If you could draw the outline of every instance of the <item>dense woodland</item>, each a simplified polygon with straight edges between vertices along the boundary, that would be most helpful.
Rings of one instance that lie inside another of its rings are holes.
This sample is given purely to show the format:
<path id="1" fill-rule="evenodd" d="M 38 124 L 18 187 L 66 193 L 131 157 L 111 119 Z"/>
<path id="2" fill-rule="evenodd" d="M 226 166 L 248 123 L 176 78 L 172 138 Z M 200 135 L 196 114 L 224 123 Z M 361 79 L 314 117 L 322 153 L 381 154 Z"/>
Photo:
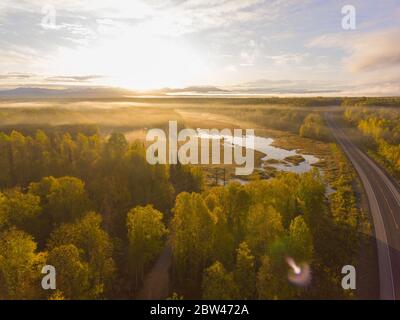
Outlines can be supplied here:
<path id="1" fill-rule="evenodd" d="M 203 299 L 256 299 L 333 298 L 346 297 L 340 287 L 340 275 L 336 272 L 345 261 L 357 264 L 357 254 L 362 238 L 359 231 L 366 226 L 355 205 L 355 199 L 349 191 L 349 185 L 344 181 L 337 183 L 338 192 L 332 199 L 331 210 L 325 197 L 325 187 L 316 169 L 309 173 L 298 175 L 292 173 L 282 174 L 273 179 L 253 182 L 246 185 L 231 184 L 226 187 L 214 187 L 200 194 L 181 193 L 177 198 L 171 228 L 174 257 L 173 270 L 175 286 L 180 294 L 189 295 L 201 286 Z M 309 263 L 313 269 L 313 285 L 308 288 L 302 288 L 291 285 L 288 281 L 288 268 L 285 257 L 292 257 L 296 261 Z"/>
<path id="2" fill-rule="evenodd" d="M 317 169 L 307 174 L 279 174 L 275 179 L 255 181 L 243 186 L 237 183 L 209 188 L 204 186 L 201 172 L 197 168 L 178 165 L 173 166 L 149 165 L 145 159 L 145 147 L 141 142 L 128 143 L 123 134 L 116 133 L 104 138 L 95 132 L 82 133 L 53 129 L 46 132 L 42 130 L 21 132 L 15 131 L 0 134 L 0 185 L 2 190 L 0 194 L 0 299 L 101 299 L 134 298 L 141 286 L 145 275 L 166 245 L 172 247 L 171 292 L 186 298 L 244 299 L 329 298 L 347 297 L 340 286 L 340 267 L 350 263 L 357 264 L 357 256 L 366 224 L 357 207 L 352 187 L 353 177 L 340 151 L 332 145 L 335 170 L 331 178 L 337 191 L 327 199 L 325 185 Z M 289 270 L 285 260 L 288 256 L 310 265 L 313 271 L 312 286 L 303 289 L 289 284 L 287 277 Z M 55 265 L 57 272 L 57 291 L 41 290 L 41 268 L 46 264 Z"/>
<path id="3" fill-rule="evenodd" d="M 400 97 L 358 97 L 350 98 L 346 97 L 348 98 L 342 98 L 341 101 L 341 105 L 346 107 L 351 106 L 362 106 L 383 107 L 399 107 L 400 105 Z"/>
<path id="4" fill-rule="evenodd" d="M 364 146 L 371 151 L 372 155 L 380 162 L 398 179 L 400 178 L 400 110 L 396 108 L 387 108 L 381 109 L 356 106 L 347 107 L 344 114 L 345 115 L 345 119 L 358 128 L 359 130 L 367 139 L 364 139 Z"/>
<path id="5" fill-rule="evenodd" d="M 70 299 L 128 297 L 137 288 L 145 268 L 164 245 L 166 231 L 165 224 L 169 217 L 177 193 L 183 191 L 200 191 L 202 184 L 202 178 L 198 170 L 185 166 L 151 166 L 146 162 L 144 145 L 138 142 L 129 145 L 122 134 L 112 134 L 106 141 L 98 135 L 77 134 L 73 136 L 68 133 L 56 132 L 49 134 L 39 130 L 32 137 L 13 130 L 9 135 L 0 134 L 1 193 L 0 198 L 0 299 L 46 298 L 46 292 L 40 287 L 41 269 L 46 261 L 57 268 L 59 288 L 51 297 Z M 139 235 L 154 227 L 161 227 L 155 233 L 156 239 L 146 234 L 146 244 L 140 244 L 137 233 L 140 227 Z"/>

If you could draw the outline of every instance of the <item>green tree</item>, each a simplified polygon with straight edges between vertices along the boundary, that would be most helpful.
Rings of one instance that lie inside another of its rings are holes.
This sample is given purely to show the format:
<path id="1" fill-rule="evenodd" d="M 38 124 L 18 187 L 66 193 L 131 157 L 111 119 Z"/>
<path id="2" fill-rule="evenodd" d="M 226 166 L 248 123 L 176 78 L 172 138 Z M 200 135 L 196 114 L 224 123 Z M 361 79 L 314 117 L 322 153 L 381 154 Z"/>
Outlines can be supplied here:
<path id="1" fill-rule="evenodd" d="M 216 218 L 214 237 L 213 245 L 211 255 L 211 260 L 214 261 L 218 260 L 226 266 L 233 267 L 234 259 L 234 255 L 235 245 L 233 233 L 230 227 L 227 222 L 226 212 L 219 207 L 214 207 L 213 214 Z"/>
<path id="2" fill-rule="evenodd" d="M 78 248 L 72 244 L 68 244 L 66 245 L 62 245 L 54 248 L 49 252 L 47 262 L 56 268 L 57 280 L 57 291 L 62 295 L 64 299 L 87 299 L 96 295 L 90 292 L 89 281 L 90 276 L 88 263 L 82 260 L 80 253 Z"/>
<path id="3" fill-rule="evenodd" d="M 89 281 L 90 290 L 92 295 L 91 298 L 95 298 L 104 297 L 105 293 L 111 286 L 115 270 L 115 264 L 112 257 L 113 251 L 113 244 L 108 234 L 102 229 L 101 225 L 102 221 L 101 216 L 93 212 L 89 212 L 82 218 L 72 223 L 62 225 L 52 233 L 48 244 L 49 250 L 51 250 L 62 245 L 66 245 L 71 244 L 77 247 L 81 252 L 82 260 L 88 263 L 90 276 Z"/>
<path id="4" fill-rule="evenodd" d="M 128 148 L 128 143 L 125 137 L 122 133 L 112 133 L 109 138 L 105 146 L 105 150 L 106 156 L 107 157 L 111 159 L 122 159 L 124 155 Z"/>
<path id="5" fill-rule="evenodd" d="M 238 294 L 238 288 L 236 287 L 232 273 L 228 273 L 220 262 L 217 261 L 212 265 L 204 271 L 202 288 L 203 292 L 203 299 L 210 300 L 232 300 L 237 298 Z"/>
<path id="6" fill-rule="evenodd" d="M 7 135 L 2 132 L 0 132 L 0 173 L 1 171 L 0 180 L 0 186 L 4 188 L 5 187 L 9 187 L 11 184 L 12 177 L 13 171 L 12 173 L 11 158 L 11 154 L 10 139 Z"/>
<path id="7" fill-rule="evenodd" d="M 53 225 L 59 225 L 65 222 L 71 222 L 80 217 L 90 208 L 90 204 L 87 192 L 86 193 L 84 182 L 77 178 L 73 177 L 63 177 L 59 178 L 47 177 L 36 183 L 31 183 L 29 189 L 30 193 L 39 196 L 45 212 Z"/>
<path id="8" fill-rule="evenodd" d="M 12 171 L 11 173 L 12 185 L 20 184 L 25 185 L 27 181 L 29 181 L 31 173 L 29 160 L 30 156 L 27 149 L 27 140 L 24 135 L 17 131 L 13 131 L 10 135 L 10 163 Z"/>
<path id="9" fill-rule="evenodd" d="M 217 219 L 209 210 L 200 194 L 183 192 L 177 196 L 174 212 L 174 216 L 171 223 L 172 234 L 171 239 L 174 263 L 174 272 L 179 284 L 189 287 L 195 287 L 200 280 L 202 272 L 210 257 L 214 241 L 214 232 Z"/>
<path id="10" fill-rule="evenodd" d="M 238 183 L 231 183 L 226 187 L 225 202 L 224 206 L 225 206 L 227 220 L 228 224 L 232 226 L 232 230 L 234 235 L 235 243 L 236 247 L 243 238 L 245 232 L 245 228 L 247 215 L 249 210 L 250 202 L 251 198 L 249 193 L 243 186 Z"/>
<path id="11" fill-rule="evenodd" d="M 283 234 L 284 228 L 283 230 L 281 215 L 274 208 L 270 206 L 266 208 L 262 204 L 257 204 L 250 207 L 247 223 L 246 241 L 253 252 L 258 256 L 265 255 L 268 251 L 268 247 L 279 237 Z"/>
<path id="12" fill-rule="evenodd" d="M 43 130 L 37 130 L 35 135 L 31 142 L 31 162 L 32 180 L 37 181 L 50 173 L 52 167 L 52 163 L 54 159 L 52 157 L 51 142 L 49 138 Z"/>
<path id="13" fill-rule="evenodd" d="M 259 299 L 268 300 L 277 299 L 276 293 L 278 292 L 279 288 L 278 284 L 272 270 L 270 258 L 267 256 L 263 256 L 261 261 L 261 265 L 258 271 L 257 276 L 257 291 Z"/>
<path id="14" fill-rule="evenodd" d="M 173 186 L 175 191 L 175 195 L 185 191 L 188 192 L 199 192 L 202 190 L 204 182 L 203 179 L 203 175 L 201 169 L 191 166 L 185 165 L 181 165 L 178 161 L 178 164 L 169 166 L 170 170 L 170 180 Z"/>
<path id="15" fill-rule="evenodd" d="M 285 173 L 283 174 L 278 174 L 277 179 L 272 179 L 268 181 L 268 190 L 262 190 L 263 194 L 264 192 L 263 203 L 268 203 L 272 206 L 281 214 L 282 218 L 282 223 L 285 228 L 288 228 L 292 219 L 297 215 L 298 215 L 300 210 L 298 200 L 298 189 L 300 181 L 300 176 L 294 173 Z"/>
<path id="16" fill-rule="evenodd" d="M 13 228 L 0 233 L 0 299 L 36 299 L 42 297 L 40 282 L 41 275 L 40 270 L 45 264 L 45 255 L 36 253 L 36 244 L 31 236 L 22 231 Z"/>
<path id="17" fill-rule="evenodd" d="M 308 227 L 305 222 L 302 216 L 299 216 L 294 219 L 290 225 L 289 230 L 289 255 L 297 261 L 306 261 L 310 264 L 313 254 L 313 239 Z"/>
<path id="18" fill-rule="evenodd" d="M 36 236 L 38 236 L 40 232 L 40 215 L 42 210 L 40 204 L 40 197 L 27 193 L 26 195 L 17 189 L 6 190 L 2 195 L 0 192 L 0 226 L 14 226 L 19 229 L 23 230 Z"/>
<path id="19" fill-rule="evenodd" d="M 329 139 L 329 134 L 327 129 L 326 128 L 320 115 L 316 113 L 311 113 L 309 114 L 308 114 L 304 121 L 304 122 L 300 128 L 299 132 L 300 136 L 307 137 L 315 139 L 323 140 L 325 141 Z"/>
<path id="20" fill-rule="evenodd" d="M 138 283 L 143 280 L 144 272 L 145 267 L 160 253 L 163 247 L 163 239 L 167 231 L 166 227 L 162 221 L 163 216 L 162 213 L 155 209 L 150 204 L 145 207 L 139 206 L 128 212 L 127 219 L 127 224 L 129 247 L 128 254 L 129 268 L 129 272 L 136 288 Z"/>
<path id="21" fill-rule="evenodd" d="M 239 295 L 241 299 L 250 299 L 254 298 L 256 277 L 255 272 L 255 259 L 250 250 L 246 242 L 242 242 L 237 250 L 236 265 L 234 273 L 234 278 L 235 282 L 238 287 L 239 291 Z"/>
<path id="22" fill-rule="evenodd" d="M 302 175 L 299 187 L 298 195 L 301 209 L 304 214 L 304 218 L 311 231 L 314 235 L 320 231 L 320 226 L 324 219 L 327 215 L 327 210 L 325 198 L 325 186 L 323 182 L 317 169 L 315 169 Z"/>

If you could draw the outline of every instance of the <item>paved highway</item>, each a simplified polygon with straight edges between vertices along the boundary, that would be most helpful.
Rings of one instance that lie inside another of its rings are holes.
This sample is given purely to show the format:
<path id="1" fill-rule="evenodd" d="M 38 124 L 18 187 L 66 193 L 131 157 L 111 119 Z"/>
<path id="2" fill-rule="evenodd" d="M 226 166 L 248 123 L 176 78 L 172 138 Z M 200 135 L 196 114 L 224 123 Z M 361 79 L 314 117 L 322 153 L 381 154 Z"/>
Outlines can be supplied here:
<path id="1" fill-rule="evenodd" d="M 369 204 L 370 210 L 373 220 L 377 245 L 379 272 L 380 294 L 380 299 L 389 300 L 400 299 L 400 195 L 399 190 L 395 183 L 391 181 L 383 170 L 359 149 L 355 145 L 337 124 L 334 117 L 331 113 L 326 113 L 325 117 L 327 124 L 330 128 L 336 140 L 350 160 L 361 179 Z"/>

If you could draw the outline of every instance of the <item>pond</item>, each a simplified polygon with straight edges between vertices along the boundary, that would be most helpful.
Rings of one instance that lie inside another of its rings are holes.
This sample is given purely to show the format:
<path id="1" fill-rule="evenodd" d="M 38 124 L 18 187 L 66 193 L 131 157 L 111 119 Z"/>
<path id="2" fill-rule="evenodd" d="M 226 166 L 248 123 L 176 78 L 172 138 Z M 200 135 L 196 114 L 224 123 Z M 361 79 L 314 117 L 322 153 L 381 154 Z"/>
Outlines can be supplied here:
<path id="1" fill-rule="evenodd" d="M 285 171 L 289 172 L 302 173 L 310 171 L 313 165 L 319 161 L 319 158 L 312 155 L 299 153 L 299 150 L 294 149 L 292 150 L 288 150 L 273 146 L 274 139 L 258 136 L 254 136 L 254 150 L 262 153 L 266 155 L 262 159 L 263 162 L 262 167 L 269 166 L 275 168 L 280 171 Z M 223 136 L 216 134 L 211 134 L 202 132 L 199 129 L 199 138 L 220 139 L 224 138 L 225 143 L 242 147 L 250 144 L 246 137 L 241 137 Z M 302 159 L 293 163 L 289 159 L 293 158 Z"/>

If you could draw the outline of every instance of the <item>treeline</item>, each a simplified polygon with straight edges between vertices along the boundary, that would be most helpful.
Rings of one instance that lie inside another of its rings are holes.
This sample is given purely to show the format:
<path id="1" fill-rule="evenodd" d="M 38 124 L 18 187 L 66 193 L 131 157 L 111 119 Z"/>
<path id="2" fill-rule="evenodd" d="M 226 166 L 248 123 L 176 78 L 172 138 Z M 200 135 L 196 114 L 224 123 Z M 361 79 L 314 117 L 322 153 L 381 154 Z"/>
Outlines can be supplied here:
<path id="1" fill-rule="evenodd" d="M 0 133 L 0 184 L 1 188 L 0 199 L 0 299 L 50 298 L 81 299 L 132 297 L 140 285 L 145 271 L 163 246 L 166 234 L 166 225 L 176 194 L 182 191 L 201 191 L 203 178 L 198 170 L 187 166 L 150 166 L 145 159 L 145 146 L 140 143 L 128 144 L 123 135 L 116 133 L 105 139 L 96 134 L 89 136 L 79 133 L 74 136 L 59 132 L 49 135 L 42 131 L 37 131 L 34 136 L 24 135 L 14 130 L 9 135 Z M 58 290 L 49 297 L 40 285 L 41 269 L 46 263 L 56 266 Z"/>
<path id="2" fill-rule="evenodd" d="M 176 104 L 181 105 L 198 105 L 203 108 L 212 105 L 244 106 L 249 105 L 289 105 L 301 107 L 314 107 L 325 106 L 340 105 L 343 99 L 336 97 L 219 97 L 215 98 L 211 97 L 173 97 L 171 96 L 167 98 L 163 97 L 157 98 L 130 98 L 125 100 L 130 102 L 149 103 L 160 105 Z"/>
<path id="3" fill-rule="evenodd" d="M 362 218 L 357 212 L 351 193 L 340 192 L 333 201 L 333 206 L 331 210 L 325 194 L 325 187 L 317 170 L 302 175 L 297 175 L 292 173 L 280 174 L 275 179 L 252 182 L 246 185 L 230 184 L 226 187 L 214 187 L 202 193 L 182 193 L 177 197 L 171 227 L 171 239 L 173 254 L 173 268 L 174 290 L 185 297 L 211 299 L 283 299 L 306 298 L 346 298 L 340 284 L 341 278 L 341 266 L 357 262 L 357 253 L 359 249 Z M 286 260 L 289 256 L 299 264 L 306 263 L 312 267 L 312 287 L 297 287 L 289 283 L 288 276 L 291 272 Z"/>
<path id="4" fill-rule="evenodd" d="M 270 109 L 263 109 L 259 111 L 255 111 L 255 114 L 251 114 L 251 110 L 247 110 L 250 114 L 251 118 L 250 120 L 262 125 L 267 128 L 298 133 L 301 126 L 308 112 L 306 110 L 288 109 L 284 109 L 272 108 Z"/>
<path id="5" fill-rule="evenodd" d="M 300 136 L 309 138 L 323 141 L 327 141 L 331 140 L 330 133 L 323 120 L 320 114 L 316 113 L 309 113 L 304 120 L 304 121 L 299 130 L 299 134 Z"/>
<path id="6" fill-rule="evenodd" d="M 252 122 L 263 127 L 296 133 L 298 133 L 299 129 L 310 110 L 301 109 L 301 108 L 276 107 L 268 106 L 266 108 L 254 106 L 245 106 L 240 108 L 236 108 L 230 105 L 230 106 L 219 105 L 218 108 L 206 108 L 205 110 L 212 113 L 225 115 L 239 120 L 240 121 L 247 121 Z"/>
<path id="7" fill-rule="evenodd" d="M 342 101 L 341 105 L 345 107 L 352 106 L 368 106 L 389 107 L 399 107 L 400 105 L 400 97 L 358 97 L 352 98 L 346 97 L 348 98 L 343 98 Z"/>
<path id="8" fill-rule="evenodd" d="M 331 139 L 329 131 L 326 127 L 321 115 L 319 112 L 311 112 L 305 108 L 286 107 L 288 106 L 280 108 L 274 107 L 263 108 L 251 107 L 245 107 L 237 109 L 231 107 L 227 108 L 222 107 L 217 110 L 213 109 L 208 109 L 213 113 L 223 114 L 232 117 L 241 121 L 249 121 L 266 128 L 286 131 L 313 139 L 324 141 L 330 141 Z"/>
<path id="9" fill-rule="evenodd" d="M 398 178 L 400 177 L 400 113 L 394 109 L 377 109 L 357 107 L 347 107 L 344 113 L 345 119 L 357 127 L 363 135 L 369 138 L 368 148 L 377 155 L 386 167 Z"/>
<path id="10" fill-rule="evenodd" d="M 331 212 L 334 220 L 348 225 L 354 228 L 363 227 L 364 228 L 368 228 L 365 217 L 361 217 L 362 215 L 358 208 L 355 191 L 356 184 L 355 180 L 356 176 L 352 168 L 347 159 L 336 144 L 331 144 L 330 146 L 332 158 L 329 160 L 333 163 L 328 164 L 332 170 L 325 173 L 335 191 L 330 196 Z"/>
<path id="11" fill-rule="evenodd" d="M 166 213 L 173 205 L 174 196 L 183 190 L 199 191 L 202 183 L 200 172 L 191 167 L 183 166 L 177 166 L 149 165 L 145 158 L 145 145 L 138 142 L 129 144 L 122 133 L 112 133 L 108 139 L 102 138 L 99 134 L 87 135 L 80 133 L 73 135 L 69 133 L 56 132 L 52 134 L 48 134 L 39 129 L 34 135 L 25 135 L 17 131 L 13 131 L 8 135 L 0 133 L 0 189 L 18 186 L 25 188 L 33 181 L 38 181 L 43 177 L 52 176 L 56 177 L 69 176 L 77 177 L 84 181 L 91 200 L 95 206 L 96 210 L 109 214 L 128 209 L 135 205 L 151 203 L 157 208 Z"/>

